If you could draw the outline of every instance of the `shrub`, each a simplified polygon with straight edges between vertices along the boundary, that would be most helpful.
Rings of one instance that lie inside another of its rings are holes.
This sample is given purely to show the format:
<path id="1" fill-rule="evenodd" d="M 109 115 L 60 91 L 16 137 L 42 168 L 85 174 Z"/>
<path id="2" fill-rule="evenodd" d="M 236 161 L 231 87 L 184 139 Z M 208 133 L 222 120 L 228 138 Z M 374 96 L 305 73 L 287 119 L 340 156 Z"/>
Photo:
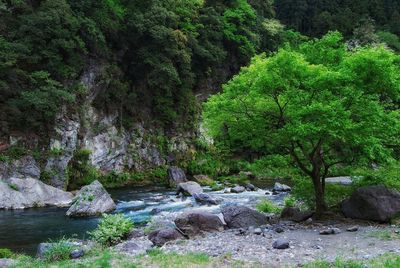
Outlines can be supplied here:
<path id="1" fill-rule="evenodd" d="M 3 258 L 12 258 L 14 254 L 13 253 L 10 249 L 4 248 L 0 248 L 0 259 Z"/>
<path id="2" fill-rule="evenodd" d="M 280 212 L 282 210 L 270 200 L 265 198 L 263 198 L 256 206 L 257 210 L 261 212 L 270 213 L 274 213 L 276 214 Z"/>
<path id="3" fill-rule="evenodd" d="M 247 169 L 251 172 L 258 177 L 265 178 L 274 178 L 278 177 L 283 178 L 291 178 L 298 175 L 298 171 L 294 169 L 291 165 L 290 161 L 290 157 L 286 156 L 276 155 L 270 155 L 261 158 L 247 165 Z"/>
<path id="4" fill-rule="evenodd" d="M 134 225 L 132 221 L 124 216 L 123 214 L 113 214 L 115 215 L 107 214 L 103 214 L 102 218 L 99 223 L 98 227 L 93 231 L 89 233 L 95 241 L 108 246 L 113 245 L 123 240 L 129 233 L 132 229 Z"/>
<path id="5" fill-rule="evenodd" d="M 285 208 L 289 207 L 293 207 L 295 206 L 297 202 L 295 198 L 292 196 L 287 196 L 286 198 L 285 196 L 284 202 L 284 206 Z"/>
<path id="6" fill-rule="evenodd" d="M 79 188 L 82 186 L 89 184 L 98 179 L 99 174 L 95 167 L 93 167 L 90 161 L 90 157 L 91 151 L 87 149 L 80 149 L 75 152 L 73 157 L 71 161 L 69 162 L 67 170 L 68 180 L 68 190 L 74 190 Z"/>
<path id="7" fill-rule="evenodd" d="M 77 246 L 73 245 L 68 239 L 62 238 L 60 240 L 56 241 L 50 241 L 51 245 L 52 244 L 50 248 L 45 251 L 44 256 L 44 260 L 48 262 L 51 262 L 65 260 L 70 258 L 70 254 L 73 250 L 77 248 Z"/>
<path id="8" fill-rule="evenodd" d="M 395 189 L 400 191 L 400 162 L 394 162 L 384 166 L 382 166 L 375 170 L 371 169 L 359 169 L 353 173 L 355 179 L 353 179 L 355 187 L 358 187 L 374 185 L 384 185 L 389 188 Z"/>

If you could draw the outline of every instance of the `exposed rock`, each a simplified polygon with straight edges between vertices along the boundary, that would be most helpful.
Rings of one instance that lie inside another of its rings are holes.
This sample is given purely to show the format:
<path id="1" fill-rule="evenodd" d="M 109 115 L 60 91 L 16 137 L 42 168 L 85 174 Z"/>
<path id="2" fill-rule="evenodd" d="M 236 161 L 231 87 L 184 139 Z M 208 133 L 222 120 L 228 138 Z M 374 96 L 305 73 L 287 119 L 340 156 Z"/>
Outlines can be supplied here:
<path id="1" fill-rule="evenodd" d="M 39 165 L 35 159 L 31 156 L 24 156 L 19 159 L 9 162 L 4 162 L 0 161 L 0 179 L 6 180 L 10 178 L 15 178 L 24 179 L 28 177 L 35 179 L 39 179 L 41 174 Z"/>
<path id="2" fill-rule="evenodd" d="M 289 241 L 285 239 L 278 239 L 274 241 L 272 246 L 273 246 L 274 249 L 285 249 L 289 248 Z"/>
<path id="3" fill-rule="evenodd" d="M 30 178 L 23 179 L 11 178 L 6 182 L 0 180 L 0 209 L 21 209 L 34 207 L 51 206 L 65 207 L 71 204 L 73 196 L 72 194 L 45 184 L 38 180 Z"/>
<path id="4" fill-rule="evenodd" d="M 73 259 L 77 259 L 82 257 L 86 254 L 85 253 L 83 249 L 75 249 L 77 250 L 73 250 L 70 254 L 70 258 Z"/>
<path id="5" fill-rule="evenodd" d="M 246 190 L 245 187 L 241 186 L 236 186 L 231 189 L 231 193 L 241 193 L 245 191 Z"/>
<path id="6" fill-rule="evenodd" d="M 111 197 L 104 188 L 97 180 L 89 185 L 82 187 L 77 194 L 72 205 L 69 209 L 66 214 L 67 216 L 78 217 L 93 216 L 112 211 L 117 207 Z"/>
<path id="7" fill-rule="evenodd" d="M 251 183 L 247 183 L 245 186 L 246 190 L 249 191 L 257 191 L 257 187 L 256 187 L 252 184 Z"/>
<path id="8" fill-rule="evenodd" d="M 189 182 L 179 183 L 177 189 L 177 194 L 183 193 L 181 194 L 186 195 L 193 196 L 194 194 L 198 194 L 203 192 L 203 190 L 201 186 L 197 183 L 192 181 L 187 181 Z"/>
<path id="9" fill-rule="evenodd" d="M 281 213 L 280 218 L 283 219 L 291 220 L 297 222 L 302 222 L 307 220 L 313 216 L 314 214 L 314 212 L 310 211 L 300 211 L 300 209 L 292 207 L 287 207 L 283 209 Z"/>
<path id="10" fill-rule="evenodd" d="M 162 246 L 169 241 L 171 241 L 179 239 L 184 239 L 184 237 L 180 232 L 175 229 L 171 228 L 167 228 L 169 229 L 163 229 L 157 230 L 149 234 L 148 239 L 156 246 Z"/>
<path id="11" fill-rule="evenodd" d="M 337 234 L 341 233 L 341 230 L 338 228 L 329 228 L 327 229 L 322 230 L 318 233 L 321 235 L 328 235 Z"/>
<path id="12" fill-rule="evenodd" d="M 266 215 L 245 206 L 235 205 L 230 205 L 224 206 L 221 210 L 224 217 L 226 223 L 229 228 L 247 228 L 251 226 L 260 226 L 269 223 L 269 219 Z"/>
<path id="13" fill-rule="evenodd" d="M 131 240 L 118 244 L 115 248 L 117 251 L 128 254 L 134 256 L 138 255 L 143 254 L 152 247 L 152 243 L 150 240 L 146 239 L 134 239 L 136 240 Z"/>
<path id="14" fill-rule="evenodd" d="M 169 183 L 170 187 L 176 187 L 181 183 L 187 182 L 187 179 L 185 173 L 181 168 L 173 166 L 172 166 L 168 168 L 167 173 L 168 171 L 168 175 Z"/>
<path id="15" fill-rule="evenodd" d="M 127 237 L 128 239 L 132 239 L 141 237 L 145 236 L 145 234 L 143 230 L 141 229 L 134 229 L 130 231 Z"/>
<path id="16" fill-rule="evenodd" d="M 64 242 L 66 243 L 73 248 L 70 253 L 70 257 L 73 258 L 73 256 L 76 256 L 76 258 L 82 257 L 85 253 L 89 251 L 94 247 L 94 243 L 90 241 L 83 241 L 80 240 L 76 241 L 68 241 Z M 40 243 L 38 246 L 37 252 L 36 256 L 39 258 L 44 258 L 47 251 L 51 250 L 55 243 Z"/>
<path id="17" fill-rule="evenodd" d="M 343 176 L 341 177 L 333 177 L 327 178 L 325 179 L 325 183 L 330 184 L 349 185 L 353 184 L 352 183 L 352 178 L 348 176 Z"/>
<path id="18" fill-rule="evenodd" d="M 391 218 L 400 213 L 400 194 L 398 191 L 389 189 L 383 186 L 365 186 L 367 187 L 362 187 L 356 190 L 349 199 L 345 200 L 342 204 L 342 210 L 345 216 L 349 218 L 368 220 L 383 222 L 388 222 Z"/>
<path id="19" fill-rule="evenodd" d="M 276 193 L 287 192 L 291 191 L 291 187 L 288 186 L 284 184 L 282 184 L 278 182 L 276 182 L 273 188 L 273 193 Z"/>
<path id="20" fill-rule="evenodd" d="M 221 203 L 222 200 L 213 197 L 209 194 L 205 193 L 194 193 L 193 196 L 196 202 L 200 204 L 209 205 L 216 205 L 220 203 Z"/>
<path id="21" fill-rule="evenodd" d="M 357 226 L 353 226 L 348 228 L 345 230 L 349 232 L 354 232 L 358 231 L 359 227 Z"/>
<path id="22" fill-rule="evenodd" d="M 275 226 L 274 231 L 277 233 L 283 233 L 284 231 L 284 229 L 280 226 L 276 227 Z"/>
<path id="23" fill-rule="evenodd" d="M 219 231 L 223 231 L 224 227 L 223 223 L 217 215 L 206 212 L 186 212 L 188 213 L 183 213 L 178 216 L 175 220 L 175 224 L 186 236 L 193 237 L 203 233 L 204 232 Z"/>
<path id="24" fill-rule="evenodd" d="M 257 235 L 261 235 L 263 233 L 261 229 L 262 228 L 255 228 L 253 231 L 253 233 Z"/>
<path id="25" fill-rule="evenodd" d="M 12 259 L 2 258 L 0 260 L 0 268 L 6 268 L 14 266 L 16 263 L 16 261 Z"/>

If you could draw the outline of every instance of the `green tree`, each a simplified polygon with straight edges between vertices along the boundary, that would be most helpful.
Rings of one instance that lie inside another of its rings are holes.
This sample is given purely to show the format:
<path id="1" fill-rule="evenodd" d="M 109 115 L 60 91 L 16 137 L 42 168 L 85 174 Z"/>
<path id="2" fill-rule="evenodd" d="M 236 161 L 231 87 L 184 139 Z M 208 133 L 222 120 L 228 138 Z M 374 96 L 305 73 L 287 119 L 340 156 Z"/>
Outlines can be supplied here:
<path id="1" fill-rule="evenodd" d="M 266 154 L 275 154 L 290 155 L 294 165 L 312 180 L 315 193 L 315 206 L 317 215 L 322 215 L 326 208 L 324 197 L 325 193 L 325 180 L 331 168 L 340 163 L 349 164 L 361 159 L 373 162 L 385 161 L 392 156 L 392 148 L 400 145 L 396 139 L 400 134 L 399 100 L 400 96 L 400 57 L 382 47 L 370 48 L 361 48 L 355 51 L 347 51 L 340 34 L 335 32 L 327 35 L 321 39 L 308 42 L 295 49 L 286 48 L 269 57 L 262 55 L 255 57 L 250 66 L 242 69 L 240 73 L 224 86 L 223 92 L 214 96 L 205 104 L 204 117 L 208 130 L 217 139 L 226 139 L 228 144 L 260 151 Z"/>

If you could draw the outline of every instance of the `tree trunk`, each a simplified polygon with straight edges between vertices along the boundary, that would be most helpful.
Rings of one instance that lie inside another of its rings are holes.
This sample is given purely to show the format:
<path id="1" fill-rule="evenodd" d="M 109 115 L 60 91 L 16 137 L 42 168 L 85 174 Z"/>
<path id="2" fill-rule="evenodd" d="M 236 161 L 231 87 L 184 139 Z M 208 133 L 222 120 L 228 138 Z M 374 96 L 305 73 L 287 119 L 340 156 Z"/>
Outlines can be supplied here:
<path id="1" fill-rule="evenodd" d="M 319 176 L 316 176 L 312 178 L 313 180 L 314 189 L 315 193 L 315 201 L 316 217 L 319 218 L 322 216 L 326 209 L 324 187 Z"/>

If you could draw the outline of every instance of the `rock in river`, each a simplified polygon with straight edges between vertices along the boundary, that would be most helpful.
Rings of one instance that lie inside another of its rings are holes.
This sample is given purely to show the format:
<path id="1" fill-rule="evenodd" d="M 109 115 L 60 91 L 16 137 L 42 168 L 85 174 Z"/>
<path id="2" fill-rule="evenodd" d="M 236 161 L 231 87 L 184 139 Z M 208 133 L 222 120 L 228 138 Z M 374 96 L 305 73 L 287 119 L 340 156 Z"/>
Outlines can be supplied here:
<path id="1" fill-rule="evenodd" d="M 342 210 L 345 216 L 349 218 L 368 220 L 383 222 L 388 222 L 391 218 L 400 213 L 400 194 L 398 191 L 389 189 L 384 186 L 365 186 L 367 187 L 362 187 L 356 190 L 349 199 L 345 200 L 342 204 Z"/>
<path id="2" fill-rule="evenodd" d="M 179 185 L 180 183 L 187 182 L 187 179 L 185 173 L 181 168 L 173 166 L 172 166 L 168 168 L 167 173 L 168 171 L 168 175 L 169 183 L 170 187 L 175 187 Z"/>
<path id="3" fill-rule="evenodd" d="M 65 207 L 71 204 L 72 202 L 73 195 L 70 193 L 45 184 L 38 180 L 31 178 L 22 179 L 16 178 L 11 178 L 6 181 L 0 181 L 0 209 L 22 209 L 34 207 L 51 206 Z"/>
<path id="4" fill-rule="evenodd" d="M 266 215 L 245 206 L 237 205 L 226 205 L 221 210 L 228 227 L 231 228 L 247 228 L 251 226 L 255 227 L 258 226 L 264 225 L 269 223 L 269 219 Z"/>
<path id="5" fill-rule="evenodd" d="M 287 192 L 291 191 L 291 187 L 287 186 L 287 185 L 276 182 L 273 188 L 273 193 Z"/>
<path id="6" fill-rule="evenodd" d="M 231 193 L 241 193 L 245 191 L 246 190 L 245 187 L 241 186 L 236 186 L 231 189 Z"/>
<path id="7" fill-rule="evenodd" d="M 188 213 L 183 213 L 178 216 L 175 220 L 175 224 L 186 236 L 193 237 L 203 233 L 204 232 L 219 231 L 223 231 L 224 227 L 223 223 L 217 215 L 206 212 L 186 212 Z"/>
<path id="8" fill-rule="evenodd" d="M 72 205 L 69 209 L 66 214 L 67 216 L 76 217 L 81 217 L 98 215 L 104 213 L 112 211 L 117 207 L 111 197 L 104 188 L 97 180 L 89 185 L 82 187 L 77 194 Z"/>
<path id="9" fill-rule="evenodd" d="M 179 183 L 178 187 L 177 188 L 177 194 L 179 194 L 181 193 L 185 195 L 193 196 L 194 194 L 198 194 L 203 192 L 203 190 L 201 186 L 197 183 L 192 181 L 190 181 L 183 183 Z"/>
<path id="10" fill-rule="evenodd" d="M 212 197 L 210 194 L 204 193 L 194 193 L 193 196 L 196 202 L 200 204 L 207 205 L 215 205 L 219 204 L 222 200 L 217 198 Z"/>

